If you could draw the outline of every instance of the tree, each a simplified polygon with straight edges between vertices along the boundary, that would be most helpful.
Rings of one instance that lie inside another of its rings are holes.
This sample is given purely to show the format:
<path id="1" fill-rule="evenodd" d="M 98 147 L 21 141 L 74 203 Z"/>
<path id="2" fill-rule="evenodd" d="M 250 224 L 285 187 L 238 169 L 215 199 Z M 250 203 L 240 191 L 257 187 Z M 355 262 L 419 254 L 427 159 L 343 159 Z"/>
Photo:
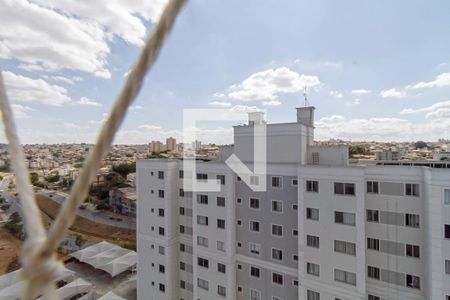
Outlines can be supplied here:
<path id="1" fill-rule="evenodd" d="M 30 180 L 33 185 L 35 185 L 38 181 L 39 183 L 39 175 L 35 172 L 31 172 L 30 175 Z"/>
<path id="2" fill-rule="evenodd" d="M 58 174 L 52 174 L 47 176 L 46 175 L 45 179 L 47 182 L 52 183 L 59 181 L 60 177 L 60 175 Z"/>
<path id="3" fill-rule="evenodd" d="M 349 148 L 349 155 L 350 157 L 356 154 L 359 154 L 366 155 L 370 154 L 370 152 L 368 148 L 358 145 L 351 145 Z"/>
<path id="4" fill-rule="evenodd" d="M 136 164 L 135 162 L 133 163 L 122 163 L 115 165 L 113 165 L 112 170 L 125 178 L 130 173 L 135 173 L 136 171 Z"/>
<path id="5" fill-rule="evenodd" d="M 75 240 L 75 244 L 79 247 L 81 247 L 86 241 L 86 239 L 81 235 L 77 234 Z"/>

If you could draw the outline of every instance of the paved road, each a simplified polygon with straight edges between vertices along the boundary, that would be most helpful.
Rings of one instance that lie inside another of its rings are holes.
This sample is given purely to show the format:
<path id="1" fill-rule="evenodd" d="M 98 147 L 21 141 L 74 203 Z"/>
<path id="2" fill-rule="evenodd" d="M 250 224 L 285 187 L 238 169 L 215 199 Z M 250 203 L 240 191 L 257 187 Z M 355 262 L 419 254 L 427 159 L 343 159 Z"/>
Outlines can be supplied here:
<path id="1" fill-rule="evenodd" d="M 25 228 L 26 224 L 26 220 L 24 216 L 21 204 L 9 193 L 8 189 L 9 181 L 10 181 L 8 177 L 5 177 L 0 183 L 0 196 L 4 198 L 7 203 L 10 204 L 10 207 L 6 213 L 7 213 L 8 220 L 13 213 L 17 212 L 21 218 Z"/>
<path id="2" fill-rule="evenodd" d="M 78 215 L 98 223 L 129 229 L 136 229 L 136 223 L 135 218 L 114 213 L 105 211 L 97 210 L 94 208 L 89 206 L 84 209 L 79 208 L 77 213 Z M 37 192 L 41 195 L 46 196 L 50 199 L 60 204 L 62 204 L 66 199 L 68 195 L 64 193 L 46 190 L 41 190 Z"/>

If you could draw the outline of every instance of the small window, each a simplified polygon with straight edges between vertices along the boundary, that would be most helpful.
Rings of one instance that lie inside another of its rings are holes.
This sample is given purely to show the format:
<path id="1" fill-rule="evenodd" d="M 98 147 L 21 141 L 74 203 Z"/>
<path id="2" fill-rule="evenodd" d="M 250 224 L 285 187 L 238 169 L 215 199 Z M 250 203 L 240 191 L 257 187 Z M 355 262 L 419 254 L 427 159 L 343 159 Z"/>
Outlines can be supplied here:
<path id="1" fill-rule="evenodd" d="M 179 207 L 179 214 L 181 215 L 185 215 L 185 208 L 183 207 Z"/>
<path id="2" fill-rule="evenodd" d="M 253 243 L 249 243 L 249 251 L 251 254 L 258 255 L 259 257 L 261 249 L 261 245 L 259 244 Z"/>
<path id="3" fill-rule="evenodd" d="M 293 229 L 292 231 L 292 235 L 294 236 L 298 236 L 298 230 L 297 229 Z"/>
<path id="4" fill-rule="evenodd" d="M 420 277 L 408 274 L 406 274 L 406 286 L 411 288 L 420 289 Z"/>
<path id="5" fill-rule="evenodd" d="M 292 204 L 292 209 L 293 211 L 297 211 L 298 209 L 298 205 L 296 204 Z"/>
<path id="6" fill-rule="evenodd" d="M 208 238 L 200 236 L 197 236 L 197 244 L 204 247 L 208 247 Z"/>
<path id="7" fill-rule="evenodd" d="M 298 179 L 292 179 L 292 186 L 298 186 Z"/>
<path id="8" fill-rule="evenodd" d="M 319 248 L 320 240 L 318 236 L 307 235 L 307 246 L 313 247 L 315 248 Z"/>
<path id="9" fill-rule="evenodd" d="M 218 295 L 225 297 L 226 297 L 226 288 L 220 285 L 217 286 L 218 290 L 217 291 Z"/>
<path id="10" fill-rule="evenodd" d="M 319 209 L 313 208 L 307 208 L 306 211 L 306 218 L 310 220 L 319 221 Z"/>
<path id="11" fill-rule="evenodd" d="M 242 202 L 242 198 L 237 198 L 236 200 L 237 204 L 241 204 Z"/>
<path id="12" fill-rule="evenodd" d="M 165 291 L 165 285 L 160 283 L 159 286 L 159 290 L 164 293 Z"/>
<path id="13" fill-rule="evenodd" d="M 250 185 L 259 185 L 259 176 L 255 175 L 251 175 L 250 178 Z"/>
<path id="14" fill-rule="evenodd" d="M 164 217 L 164 209 L 158 209 L 158 216 L 163 217 Z"/>
<path id="15" fill-rule="evenodd" d="M 334 242 L 334 251 L 337 252 L 349 255 L 355 256 L 356 254 L 356 244 L 354 243 L 344 241 L 336 240 Z"/>
<path id="16" fill-rule="evenodd" d="M 218 241 L 216 242 L 217 250 L 220 251 L 221 251 L 225 252 L 225 243 L 222 241 Z"/>
<path id="17" fill-rule="evenodd" d="M 184 189 L 180 188 L 179 191 L 179 195 L 180 197 L 184 197 L 185 195 Z"/>
<path id="18" fill-rule="evenodd" d="M 181 178 L 179 179 L 184 178 L 184 171 L 183 170 L 179 170 L 179 178 Z"/>
<path id="19" fill-rule="evenodd" d="M 379 251 L 379 239 L 371 238 L 367 238 L 367 248 L 373 250 Z"/>
<path id="20" fill-rule="evenodd" d="M 185 245 L 186 244 L 180 243 L 180 252 L 185 252 L 185 247 L 186 249 Z"/>
<path id="21" fill-rule="evenodd" d="M 258 204 L 260 203 L 259 199 L 255 198 L 250 198 L 250 200 L 249 204 L 250 208 L 257 209 L 259 209 L 260 205 Z"/>
<path id="22" fill-rule="evenodd" d="M 307 300 L 320 300 L 320 293 L 310 290 L 307 290 Z"/>
<path id="23" fill-rule="evenodd" d="M 165 266 L 160 264 L 159 265 L 159 272 L 161 273 L 165 273 Z"/>
<path id="24" fill-rule="evenodd" d="M 261 300 L 261 295 L 259 291 L 252 289 L 250 289 L 250 300 Z"/>
<path id="25" fill-rule="evenodd" d="M 221 185 L 225 185 L 225 175 L 217 175 L 216 177 L 218 181 Z"/>
<path id="26" fill-rule="evenodd" d="M 334 269 L 334 277 L 335 281 L 341 282 L 356 286 L 356 274 L 351 272 L 341 270 L 337 269 Z"/>
<path id="27" fill-rule="evenodd" d="M 295 255 L 294 253 L 293 257 L 293 261 L 297 262 L 298 260 L 298 255 Z"/>
<path id="28" fill-rule="evenodd" d="M 198 194 L 197 197 L 197 203 L 207 205 L 208 203 L 208 195 Z"/>
<path id="29" fill-rule="evenodd" d="M 335 211 L 335 223 L 336 223 L 355 226 L 355 214 L 353 213 L 343 212 Z"/>
<path id="30" fill-rule="evenodd" d="M 379 192 L 379 182 L 375 181 L 367 181 L 367 193 L 378 194 Z"/>
<path id="31" fill-rule="evenodd" d="M 282 225 L 272 224 L 272 235 L 277 236 L 283 236 L 283 227 Z"/>
<path id="32" fill-rule="evenodd" d="M 450 239 L 450 224 L 445 224 L 444 227 L 444 235 L 446 239 Z"/>
<path id="33" fill-rule="evenodd" d="M 198 215 L 197 218 L 197 224 L 202 225 L 208 225 L 208 217 L 206 216 L 202 216 Z"/>
<path id="34" fill-rule="evenodd" d="M 450 189 L 445 189 L 444 192 L 444 204 L 449 205 L 450 205 Z"/>
<path id="35" fill-rule="evenodd" d="M 420 258 L 420 246 L 416 245 L 406 244 L 406 256 L 418 258 Z"/>
<path id="36" fill-rule="evenodd" d="M 197 280 L 197 284 L 199 288 L 201 288 L 205 290 L 209 290 L 209 282 L 206 280 L 199 278 Z"/>
<path id="37" fill-rule="evenodd" d="M 405 186 L 405 195 L 408 196 L 413 196 L 418 197 L 419 195 L 419 184 L 414 184 L 406 183 Z"/>
<path id="38" fill-rule="evenodd" d="M 334 193 L 337 195 L 355 195 L 355 184 L 351 183 L 340 183 L 336 182 L 335 184 L 334 182 Z"/>
<path id="39" fill-rule="evenodd" d="M 250 231 L 257 232 L 259 232 L 260 225 L 258 221 L 251 221 L 249 222 L 250 226 Z"/>
<path id="40" fill-rule="evenodd" d="M 282 186 L 282 178 L 277 176 L 273 176 L 272 178 L 271 176 L 271 185 L 272 187 L 281 188 Z"/>
<path id="41" fill-rule="evenodd" d="M 199 257 L 197 258 L 198 266 L 200 266 L 205 268 L 209 268 L 209 261 L 208 259 L 204 259 L 204 258 Z"/>
<path id="42" fill-rule="evenodd" d="M 272 259 L 280 261 L 284 260 L 283 259 L 283 251 L 280 249 L 272 248 Z"/>
<path id="43" fill-rule="evenodd" d="M 179 264 L 180 270 L 186 270 L 186 263 L 185 263 L 181 261 L 180 262 Z"/>
<path id="44" fill-rule="evenodd" d="M 413 214 L 407 214 L 409 213 L 405 214 L 405 226 L 419 228 L 420 226 L 420 219 L 419 215 Z"/>
<path id="45" fill-rule="evenodd" d="M 179 228 L 179 232 L 182 234 L 186 233 L 185 232 L 185 226 L 184 225 L 180 225 Z"/>
<path id="46" fill-rule="evenodd" d="M 225 207 L 225 198 L 223 197 L 217 197 L 217 206 L 220 207 Z"/>
<path id="47" fill-rule="evenodd" d="M 320 266 L 318 264 L 307 262 L 307 268 L 306 266 L 307 271 L 307 275 L 308 274 L 316 276 L 320 276 Z"/>
<path id="48" fill-rule="evenodd" d="M 223 273 L 225 274 L 226 272 L 226 265 L 221 263 L 219 263 L 218 262 L 217 267 L 218 272 Z"/>
<path id="49" fill-rule="evenodd" d="M 164 172 L 162 171 L 158 171 L 158 179 L 164 179 Z"/>
<path id="50" fill-rule="evenodd" d="M 445 273 L 448 275 L 450 275 L 450 260 L 445 260 Z"/>
<path id="51" fill-rule="evenodd" d="M 367 221 L 370 222 L 379 222 L 379 211 L 377 210 L 372 210 L 368 209 L 367 212 Z"/>
<path id="52" fill-rule="evenodd" d="M 283 210 L 283 206 L 281 201 L 277 200 L 272 200 L 271 202 L 272 204 L 271 209 L 272 207 L 272 212 L 277 212 L 281 213 Z"/>
<path id="53" fill-rule="evenodd" d="M 369 293 L 368 298 L 368 300 L 381 300 L 381 298 L 377 296 L 371 295 Z"/>
<path id="54" fill-rule="evenodd" d="M 251 266 L 250 269 L 250 275 L 253 277 L 260 278 L 260 269 L 256 267 Z"/>
<path id="55" fill-rule="evenodd" d="M 370 266 L 368 266 L 368 278 L 377 279 L 375 280 L 380 280 L 380 269 L 376 267 Z"/>
<path id="56" fill-rule="evenodd" d="M 240 226 L 242 226 L 242 220 L 238 219 L 237 221 L 237 225 Z"/>
<path id="57" fill-rule="evenodd" d="M 159 227 L 158 229 L 159 235 L 164 236 L 165 234 L 165 229 L 163 227 Z"/>
<path id="58" fill-rule="evenodd" d="M 278 273 L 273 272 L 272 275 L 272 282 L 276 284 L 283 285 L 283 275 Z"/>
<path id="59" fill-rule="evenodd" d="M 162 246 L 158 246 L 158 253 L 162 255 L 166 254 L 165 253 L 165 248 Z"/>
<path id="60" fill-rule="evenodd" d="M 306 183 L 306 190 L 307 192 L 311 192 L 318 193 L 319 191 L 319 182 L 317 181 L 307 180 Z"/>
<path id="61" fill-rule="evenodd" d="M 164 190 L 158 190 L 158 197 L 160 198 L 164 198 Z"/>
<path id="62" fill-rule="evenodd" d="M 217 228 L 221 229 L 225 229 L 225 220 L 223 219 L 217 219 Z"/>

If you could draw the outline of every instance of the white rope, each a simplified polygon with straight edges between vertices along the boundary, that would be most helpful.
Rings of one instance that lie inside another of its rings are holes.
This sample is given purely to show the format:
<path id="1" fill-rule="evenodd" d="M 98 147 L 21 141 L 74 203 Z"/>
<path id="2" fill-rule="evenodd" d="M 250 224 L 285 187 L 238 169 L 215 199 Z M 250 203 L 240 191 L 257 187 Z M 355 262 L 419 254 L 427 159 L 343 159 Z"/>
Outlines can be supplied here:
<path id="1" fill-rule="evenodd" d="M 17 190 L 21 199 L 25 216 L 27 220 L 27 229 L 28 237 L 22 252 L 23 277 L 28 282 L 25 290 L 21 300 L 31 300 L 40 294 L 44 292 L 47 299 L 55 299 L 55 290 L 52 282 L 57 278 L 59 266 L 54 253 L 66 232 L 75 219 L 78 206 L 86 197 L 90 183 L 101 165 L 101 161 L 108 151 L 113 139 L 125 116 L 127 109 L 136 97 L 142 85 L 145 75 L 154 63 L 168 34 L 171 30 L 178 14 L 187 0 L 170 0 L 166 6 L 156 27 L 141 52 L 140 56 L 128 76 L 125 83 L 112 108 L 107 120 L 103 125 L 93 150 L 88 156 L 68 198 L 64 203 L 59 214 L 50 229 L 47 238 L 40 219 L 39 210 L 34 199 L 28 172 L 25 166 L 24 155 L 18 138 L 11 108 L 7 98 L 1 75 L 0 76 L 0 106 L 5 126 L 5 133 L 10 145 L 10 152 L 13 170 L 16 174 Z"/>

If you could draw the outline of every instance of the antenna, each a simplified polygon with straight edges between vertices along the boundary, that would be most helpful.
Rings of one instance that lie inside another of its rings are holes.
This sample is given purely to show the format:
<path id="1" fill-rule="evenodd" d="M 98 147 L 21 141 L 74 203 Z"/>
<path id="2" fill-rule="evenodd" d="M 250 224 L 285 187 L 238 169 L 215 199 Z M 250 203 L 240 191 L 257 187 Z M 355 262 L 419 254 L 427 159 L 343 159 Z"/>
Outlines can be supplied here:
<path id="1" fill-rule="evenodd" d="M 307 90 L 307 86 L 305 84 L 304 90 L 304 94 L 303 92 L 304 98 L 304 106 L 307 107 L 309 105 L 308 100 Z"/>

